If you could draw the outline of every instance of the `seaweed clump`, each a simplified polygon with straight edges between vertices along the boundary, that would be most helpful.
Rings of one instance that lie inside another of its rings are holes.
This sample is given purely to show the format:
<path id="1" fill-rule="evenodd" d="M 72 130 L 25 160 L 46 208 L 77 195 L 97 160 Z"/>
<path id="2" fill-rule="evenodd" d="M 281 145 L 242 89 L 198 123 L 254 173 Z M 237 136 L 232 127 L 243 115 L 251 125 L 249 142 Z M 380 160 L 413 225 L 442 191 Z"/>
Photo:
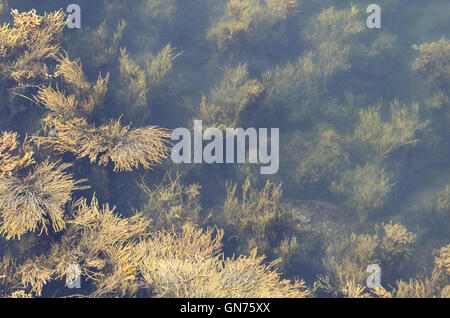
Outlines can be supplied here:
<path id="1" fill-rule="evenodd" d="M 26 151 L 22 154 L 18 153 L 17 134 L 4 132 L 0 141 L 0 233 L 7 239 L 20 238 L 24 233 L 37 231 L 46 232 L 50 223 L 54 231 L 60 231 L 65 227 L 64 212 L 64 207 L 70 199 L 73 191 L 85 188 L 80 185 L 84 180 L 77 181 L 64 171 L 72 164 L 54 163 L 47 161 L 35 165 L 31 151 Z"/>
<path id="2" fill-rule="evenodd" d="M 246 110 L 256 103 L 264 94 L 266 87 L 265 83 L 269 74 L 264 74 L 262 81 L 249 78 L 248 68 L 247 64 L 241 65 L 241 64 L 234 68 L 227 68 L 224 73 L 223 78 L 219 86 L 218 86 L 211 91 L 209 98 L 202 96 L 199 113 L 200 118 L 204 121 L 204 125 L 208 127 L 218 127 L 224 129 L 228 127 L 237 127 L 241 122 Z"/>
<path id="3" fill-rule="evenodd" d="M 419 46 L 415 45 L 413 47 L 415 50 L 419 51 L 420 55 L 413 64 L 412 69 L 419 74 L 430 84 L 434 84 L 442 88 L 447 88 L 450 84 L 450 41 L 444 37 L 436 42 L 426 43 Z"/>
<path id="4" fill-rule="evenodd" d="M 206 223 L 207 219 L 200 214 L 201 210 L 200 195 L 201 187 L 197 182 L 186 186 L 181 183 L 181 174 L 172 175 L 169 173 L 165 175 L 162 183 L 151 188 L 142 181 L 139 185 L 147 197 L 147 201 L 143 209 L 144 214 L 152 218 L 152 223 L 155 228 L 168 230 L 173 229 L 179 231 L 186 226 L 200 226 Z"/>
<path id="5" fill-rule="evenodd" d="M 247 256 L 224 258 L 221 254 L 223 231 L 215 229 L 202 230 L 187 224 L 181 231 L 161 231 L 152 233 L 148 232 L 149 220 L 139 213 L 127 218 L 117 216 L 112 208 L 107 205 L 100 207 L 95 196 L 90 204 L 84 199 L 78 202 L 76 210 L 59 242 L 55 242 L 45 254 L 27 260 L 22 264 L 16 264 L 11 258 L 4 258 L 0 267 L 0 280 L 6 273 L 8 278 L 0 283 L 11 294 L 16 293 L 14 283 L 28 291 L 23 296 L 35 294 L 41 295 L 45 286 L 52 281 L 57 281 L 67 276 L 67 268 L 72 265 L 79 266 L 83 282 L 95 287 L 89 297 L 132 297 L 136 296 L 169 297 L 306 297 L 309 293 L 302 281 L 291 282 L 280 278 L 279 274 L 273 267 L 275 263 L 263 264 L 264 257 L 256 255 L 256 249 Z"/>
<path id="6" fill-rule="evenodd" d="M 394 100 L 391 104 L 390 114 L 391 118 L 390 122 L 383 122 L 381 118 L 380 109 L 380 105 L 359 112 L 360 120 L 355 129 L 355 139 L 364 147 L 364 151 L 374 154 L 380 158 L 387 157 L 399 148 L 403 148 L 407 146 L 415 146 L 420 140 L 419 135 L 429 125 L 429 121 L 421 120 L 419 113 L 419 104 L 415 103 L 411 106 L 401 105 L 398 100 Z"/>
<path id="7" fill-rule="evenodd" d="M 273 32 L 275 27 L 279 22 L 284 20 L 297 6 L 297 0 L 231 0 L 227 2 L 225 13 L 218 23 L 214 24 L 209 31 L 207 36 L 208 40 L 214 42 L 220 51 L 227 51 L 231 49 L 241 48 L 245 46 L 258 44 L 267 39 Z"/>
<path id="8" fill-rule="evenodd" d="M 62 30 L 65 25 L 65 14 L 61 11 L 51 13 L 47 13 L 43 16 L 39 16 L 34 9 L 27 12 L 19 13 L 17 9 L 10 12 L 14 19 L 14 27 L 7 24 L 0 27 L 0 71 L 3 76 L 12 79 L 22 85 L 32 84 L 35 79 L 47 80 L 51 77 L 47 63 L 55 57 L 60 49 L 59 40 L 61 38 Z"/>
<path id="9" fill-rule="evenodd" d="M 110 162 L 114 162 L 114 171 L 131 171 L 142 165 L 146 169 L 151 168 L 155 163 L 159 163 L 167 157 L 168 148 L 164 140 L 171 135 L 165 129 L 154 127 L 150 127 L 131 129 L 131 126 L 122 126 L 119 120 L 112 120 L 110 124 L 97 127 L 91 125 L 84 119 L 78 118 L 69 122 L 65 122 L 53 121 L 53 127 L 57 133 L 57 137 L 38 137 L 32 139 L 39 145 L 50 147 L 59 153 L 72 152 L 79 158 L 88 157 L 92 163 L 96 162 L 100 165 L 106 165 Z"/>
<path id="10" fill-rule="evenodd" d="M 392 272 L 384 271 L 392 266 L 399 271 L 407 262 L 411 255 L 412 247 L 415 242 L 416 236 L 410 232 L 402 224 L 394 224 L 390 223 L 381 225 L 381 234 L 357 234 L 353 233 L 347 238 L 342 241 L 332 242 L 328 248 L 323 263 L 326 274 L 320 275 L 315 284 L 315 288 L 335 297 L 361 298 L 362 297 L 381 297 L 384 292 L 388 297 L 392 297 L 392 293 L 381 287 L 376 290 L 369 291 L 366 287 L 366 280 L 368 276 L 366 269 L 371 264 L 380 264 L 383 271 L 383 279 L 382 285 L 387 286 L 392 279 Z"/>
<path id="11" fill-rule="evenodd" d="M 450 283 L 450 245 L 446 245 L 435 252 L 435 256 L 434 265 L 430 275 L 421 275 L 408 281 L 400 280 L 397 283 L 396 289 L 391 293 L 390 297 L 407 298 L 450 298 L 450 291 L 449 287 Z"/>
<path id="12" fill-rule="evenodd" d="M 168 233 L 161 233 L 154 235 L 147 241 L 140 243 L 139 249 L 143 256 L 141 270 L 145 279 L 152 289 L 155 297 L 183 297 L 187 298 L 210 297 L 218 298 L 231 297 L 235 298 L 248 297 L 281 297 L 304 298 L 309 294 L 304 285 L 303 281 L 298 281 L 292 284 L 289 280 L 282 280 L 273 268 L 274 263 L 267 265 L 262 263 L 263 257 L 257 255 L 256 249 L 251 252 L 249 256 L 240 256 L 236 258 L 222 258 L 219 253 L 221 248 L 221 239 L 224 233 L 220 230 L 213 236 L 215 231 L 209 229 L 205 232 L 191 227 L 186 227 L 181 234 Z"/>
<path id="13" fill-rule="evenodd" d="M 355 211 L 356 211 L 360 218 L 361 223 L 366 220 L 367 217 L 374 212 L 379 211 L 385 204 L 391 189 L 395 185 L 391 181 L 390 177 L 386 172 L 384 168 L 381 168 L 373 164 L 368 164 L 363 167 L 359 166 L 355 169 L 346 171 L 342 176 L 340 181 L 337 183 L 332 183 L 331 188 L 335 193 L 342 195 L 347 198 L 347 205 Z"/>
<path id="14" fill-rule="evenodd" d="M 106 165 L 112 161 L 115 171 L 131 171 L 141 165 L 145 168 L 149 168 L 167 157 L 168 148 L 166 139 L 170 136 L 169 132 L 165 129 L 154 126 L 133 129 L 129 126 L 122 126 L 119 120 L 111 120 L 109 124 L 105 124 L 98 127 L 89 123 L 88 119 L 92 118 L 94 111 L 101 108 L 106 93 L 109 74 L 103 79 L 100 74 L 97 81 L 94 85 L 87 82 L 79 62 L 70 60 L 67 56 L 60 57 L 56 75 L 62 80 L 62 84 L 66 86 L 70 95 L 50 86 L 40 89 L 36 99 L 46 107 L 50 112 L 43 121 L 43 128 L 47 135 L 33 137 L 33 141 L 40 145 L 49 147 L 60 153 L 73 152 L 78 158 L 89 157 L 91 162 L 96 162 L 100 165 Z"/>
<path id="15" fill-rule="evenodd" d="M 118 98 L 125 104 L 129 105 L 129 112 L 143 114 L 142 110 L 148 102 L 154 100 L 156 95 L 159 94 L 163 86 L 167 81 L 173 67 L 173 61 L 182 53 L 176 53 L 174 48 L 169 43 L 155 56 L 148 61 L 144 70 L 130 58 L 125 48 L 120 50 L 120 80 L 119 78 L 120 87 L 117 91 Z M 148 115 L 147 111 L 144 115 Z"/>

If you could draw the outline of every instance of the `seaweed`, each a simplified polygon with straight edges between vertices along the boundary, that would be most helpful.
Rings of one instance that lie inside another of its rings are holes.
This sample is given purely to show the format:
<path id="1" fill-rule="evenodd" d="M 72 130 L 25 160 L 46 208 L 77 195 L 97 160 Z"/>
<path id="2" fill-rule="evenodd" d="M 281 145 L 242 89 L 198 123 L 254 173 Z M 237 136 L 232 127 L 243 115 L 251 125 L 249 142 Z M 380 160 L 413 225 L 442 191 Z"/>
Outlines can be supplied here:
<path id="1" fill-rule="evenodd" d="M 0 144 L 1 157 L 0 166 L 0 233 L 8 240 L 14 238 L 20 238 L 24 233 L 36 231 L 46 232 L 50 223 L 54 231 L 60 231 L 65 227 L 64 212 L 64 207 L 71 197 L 73 191 L 87 188 L 81 184 L 87 180 L 76 180 L 69 174 L 65 172 L 72 164 L 45 161 L 36 165 L 33 158 L 33 152 L 25 150 L 23 154 L 16 154 L 18 143 L 16 134 L 8 133 L 3 133 L 2 140 Z"/>
<path id="2" fill-rule="evenodd" d="M 302 159 L 295 172 L 295 177 L 296 181 L 303 186 L 307 186 L 308 184 L 320 182 L 328 184 L 337 177 L 341 175 L 343 171 L 349 164 L 349 156 L 344 149 L 344 141 L 342 137 L 337 134 L 335 130 L 323 128 L 320 128 L 315 139 L 306 141 L 307 143 L 304 148 L 306 149 Z"/>
<path id="3" fill-rule="evenodd" d="M 354 138 L 364 147 L 364 151 L 368 152 L 382 158 L 388 156 L 398 149 L 409 145 L 414 146 L 421 140 L 418 137 L 420 133 L 425 131 L 430 122 L 427 120 L 421 120 L 419 114 L 419 104 L 415 103 L 411 106 L 401 105 L 398 100 L 394 100 L 391 104 L 390 112 L 391 118 L 390 122 L 383 122 L 380 113 L 380 105 L 359 111 L 360 120 L 355 129 L 355 134 Z"/>
<path id="4" fill-rule="evenodd" d="M 181 234 L 168 232 L 155 235 L 148 241 L 140 243 L 139 247 L 143 256 L 141 271 L 145 279 L 152 289 L 154 297 L 180 297 L 191 298 L 206 297 L 223 298 L 229 297 L 238 298 L 251 296 L 260 297 L 293 297 L 298 298 L 307 296 L 308 292 L 301 280 L 293 284 L 287 280 L 282 280 L 273 268 L 274 263 L 267 265 L 262 263 L 263 257 L 257 255 L 256 249 L 252 251 L 249 256 L 242 256 L 224 259 L 220 257 L 221 239 L 224 232 L 211 229 L 204 232 L 188 226 L 184 228 Z"/>
<path id="5" fill-rule="evenodd" d="M 97 162 L 100 165 L 106 165 L 110 162 L 114 162 L 114 171 L 131 171 L 141 166 L 148 169 L 167 158 L 168 148 L 166 139 L 170 136 L 169 132 L 165 129 L 154 126 L 133 129 L 129 126 L 122 126 L 119 120 L 112 120 L 109 124 L 98 127 L 91 125 L 83 118 L 76 118 L 70 121 L 62 122 L 56 119 L 52 122 L 54 130 L 57 132 L 57 136 L 39 137 L 34 137 L 33 140 L 37 145 L 51 148 L 59 153 L 72 152 L 79 158 L 88 157 L 91 163 Z"/>
<path id="6" fill-rule="evenodd" d="M 359 166 L 355 169 L 346 171 L 342 176 L 338 183 L 333 182 L 331 185 L 331 190 L 337 194 L 344 195 L 348 198 L 347 204 L 359 215 L 360 222 L 364 222 L 370 214 L 372 214 L 384 206 L 388 195 L 394 185 L 391 181 L 389 175 L 385 172 L 384 168 L 371 164 L 368 164 L 363 167 Z"/>
<path id="7" fill-rule="evenodd" d="M 181 175 L 178 173 L 174 175 L 167 173 L 161 183 L 151 188 L 142 181 L 138 184 L 146 195 L 148 200 L 143 208 L 144 214 L 151 218 L 154 227 L 160 229 L 181 231 L 186 226 L 199 226 L 204 225 L 209 218 L 199 214 L 202 209 L 200 201 L 200 193 L 201 187 L 197 182 L 189 185 L 183 185 L 181 182 Z"/>
<path id="8" fill-rule="evenodd" d="M 263 80 L 259 81 L 256 79 L 249 79 L 248 67 L 247 64 L 241 65 L 241 64 L 234 68 L 227 68 L 224 72 L 223 78 L 219 85 L 210 92 L 209 98 L 202 96 L 199 112 L 199 116 L 207 127 L 217 127 L 223 129 L 229 127 L 236 127 L 240 124 L 244 111 L 253 105 L 264 94 L 266 77 L 263 76 Z"/>
<path id="9" fill-rule="evenodd" d="M 277 24 L 285 19 L 297 6 L 297 0 L 266 0 L 262 1 L 256 0 L 231 0 L 227 2 L 225 13 L 218 23 L 214 24 L 208 32 L 207 36 L 208 40 L 214 42 L 220 51 L 226 51 L 262 43 L 273 36 L 273 31 Z"/>
<path id="10" fill-rule="evenodd" d="M 443 88 L 447 88 L 450 83 L 450 41 L 443 36 L 441 39 L 435 42 L 425 43 L 419 46 L 415 45 L 412 47 L 420 53 L 420 57 L 415 60 L 412 66 L 413 71 L 417 72 L 428 83 Z"/>
<path id="11" fill-rule="evenodd" d="M 450 276 L 448 234 L 449 191 L 448 172 L 449 40 L 443 34 L 446 11 L 432 1 L 422 9 L 442 11 L 428 30 L 418 19 L 419 33 L 395 9 L 399 1 L 382 1 L 383 17 L 395 18 L 395 25 L 384 23 L 382 30 L 365 30 L 363 6 L 286 0 L 224 0 L 219 2 L 160 0 L 137 0 L 131 7 L 126 0 L 105 0 L 94 5 L 83 1 L 83 30 L 65 30 L 66 16 L 62 10 L 39 14 L 37 9 L 10 10 L 5 0 L 0 2 L 0 71 L 2 96 L 0 105 L 0 297 L 325 297 L 450 297 Z M 170 130 L 160 127 L 176 127 L 200 119 L 207 128 L 280 127 L 280 174 L 267 177 L 259 174 L 260 163 L 231 166 L 177 165 L 165 161 L 170 147 Z M 381 287 L 370 289 L 366 284 L 368 265 L 378 264 L 382 271 Z M 82 288 L 74 290 L 64 288 L 74 277 L 81 280 Z M 423 44 L 408 47 L 411 35 Z M 29 1 L 17 1 L 17 7 L 24 8 Z"/>
<path id="12" fill-rule="evenodd" d="M 34 9 L 27 12 L 19 13 L 17 9 L 10 12 L 14 19 L 13 28 L 8 23 L 0 27 L 0 72 L 3 76 L 11 79 L 22 85 L 30 85 L 40 81 L 49 79 L 51 76 L 47 62 L 55 57 L 60 49 L 59 42 L 65 22 L 65 15 L 61 10 L 53 13 L 47 13 L 43 16 L 39 16 Z"/>
<path id="13" fill-rule="evenodd" d="M 151 60 L 147 62 L 145 70 L 138 65 L 129 57 L 125 48 L 121 49 L 120 66 L 120 77 L 119 81 L 121 88 L 117 91 L 117 95 L 123 103 L 129 105 L 130 111 L 135 112 L 147 105 L 159 92 L 167 81 L 173 66 L 173 61 L 182 53 L 175 53 L 175 49 L 168 44 L 155 56 Z M 144 115 L 149 116 L 148 110 Z"/>

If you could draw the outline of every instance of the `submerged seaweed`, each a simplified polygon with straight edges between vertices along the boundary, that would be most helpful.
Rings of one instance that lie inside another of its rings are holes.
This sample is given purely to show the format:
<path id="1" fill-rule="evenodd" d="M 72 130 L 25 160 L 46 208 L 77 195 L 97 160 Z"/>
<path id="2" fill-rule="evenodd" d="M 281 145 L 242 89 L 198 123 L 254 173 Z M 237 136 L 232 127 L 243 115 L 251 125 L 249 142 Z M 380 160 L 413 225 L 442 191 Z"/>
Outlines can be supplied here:
<path id="1" fill-rule="evenodd" d="M 67 15 L 58 6 L 44 13 L 37 7 L 21 11 L 0 0 L 0 161 L 0 297 L 74 296 L 90 297 L 450 297 L 450 169 L 448 164 L 450 105 L 450 46 L 448 30 L 437 21 L 419 21 L 420 26 L 433 25 L 433 36 L 401 25 L 401 16 L 397 26 L 389 22 L 398 1 L 380 1 L 383 8 L 383 29 L 374 31 L 365 27 L 366 9 L 362 4 L 346 5 L 337 1 L 253 0 L 187 1 L 161 0 L 106 0 L 96 5 L 95 15 L 83 11 L 82 30 L 66 28 Z M 204 128 L 280 127 L 280 172 L 271 176 L 259 175 L 258 164 L 225 165 L 175 164 L 169 159 L 171 130 L 181 125 L 192 130 L 192 120 L 202 120 Z M 381 284 L 372 289 L 366 283 L 368 266 L 376 264 L 382 268 Z M 81 279 L 81 288 L 72 290 L 63 286 L 71 274 Z M 434 11 L 444 1 L 434 0 L 424 5 L 424 12 Z M 13 5 L 23 8 L 30 1 L 16 0 Z M 88 9 L 92 2 L 79 0 Z M 412 1 L 410 17 L 418 1 Z"/>

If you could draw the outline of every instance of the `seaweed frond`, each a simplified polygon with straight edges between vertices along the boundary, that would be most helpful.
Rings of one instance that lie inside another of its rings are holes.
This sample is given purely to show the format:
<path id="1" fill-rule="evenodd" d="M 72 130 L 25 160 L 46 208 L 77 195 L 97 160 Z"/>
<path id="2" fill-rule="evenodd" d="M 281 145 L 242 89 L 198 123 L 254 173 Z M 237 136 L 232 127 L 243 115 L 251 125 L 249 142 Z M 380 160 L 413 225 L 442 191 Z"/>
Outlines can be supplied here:
<path id="1" fill-rule="evenodd" d="M 35 163 L 33 156 L 33 152 L 26 150 L 26 146 L 19 150 L 19 144 L 18 137 L 17 133 L 9 132 L 3 132 L 0 141 L 0 177 L 11 176 L 17 174 L 19 170 L 23 169 Z"/>
<path id="2" fill-rule="evenodd" d="M 419 104 L 415 103 L 411 106 L 401 105 L 398 100 L 394 100 L 391 104 L 391 120 L 387 122 L 382 122 L 380 111 L 380 106 L 372 107 L 366 110 L 360 110 L 360 121 L 357 125 L 355 131 L 355 139 L 361 143 L 365 147 L 365 151 L 373 152 L 380 157 L 385 157 L 400 148 L 408 145 L 413 146 L 419 142 L 418 133 L 424 131 L 429 124 L 429 121 L 420 119 L 419 112 Z"/>
<path id="3" fill-rule="evenodd" d="M 47 79 L 50 77 L 47 62 L 55 58 L 60 48 L 59 43 L 65 23 L 65 14 L 62 10 L 51 13 L 47 13 L 43 16 L 37 15 L 34 9 L 27 12 L 18 13 L 18 10 L 12 10 L 11 13 L 14 19 L 14 25 L 12 28 L 7 24 L 0 27 L 0 71 L 4 77 L 10 78 L 21 84 L 25 84 L 36 79 Z"/>
<path id="4" fill-rule="evenodd" d="M 143 209 L 145 214 L 152 218 L 155 228 L 168 230 L 172 228 L 180 232 L 183 227 L 188 225 L 197 226 L 204 224 L 206 220 L 203 220 L 200 216 L 201 209 L 200 198 L 200 185 L 196 183 L 186 186 L 181 183 L 181 175 L 177 174 L 173 177 L 167 172 L 162 183 L 151 188 L 142 182 L 138 185 L 144 191 L 148 198 L 148 200 Z"/>
<path id="5" fill-rule="evenodd" d="M 121 86 L 117 93 L 118 97 L 125 103 L 130 105 L 132 111 L 135 108 L 141 108 L 147 104 L 149 100 L 153 99 L 159 92 L 168 79 L 173 66 L 173 61 L 182 54 L 180 53 L 175 53 L 175 50 L 169 43 L 155 56 L 151 60 L 147 62 L 146 67 L 142 68 L 130 58 L 125 48 L 121 49 L 120 66 L 120 77 L 119 81 Z"/>
<path id="6" fill-rule="evenodd" d="M 356 169 L 346 171 L 342 176 L 340 182 L 333 182 L 331 186 L 332 191 L 347 196 L 348 200 L 348 205 L 358 213 L 361 222 L 365 221 L 368 215 L 384 206 L 388 195 L 394 184 L 384 169 L 372 164 L 367 164 L 362 167 L 358 166 Z"/>
<path id="7" fill-rule="evenodd" d="M 274 263 L 267 265 L 263 263 L 264 256 L 257 256 L 256 249 L 251 252 L 249 256 L 243 256 L 223 259 L 218 255 L 221 249 L 221 239 L 224 231 L 211 229 L 204 231 L 187 226 L 182 233 L 164 232 L 153 235 L 149 240 L 141 242 L 138 247 L 142 256 L 142 262 L 139 269 L 155 297 L 211 297 L 215 298 L 234 297 L 305 297 L 308 293 L 302 281 L 292 283 L 287 280 L 282 280 L 277 272 L 272 268 Z"/>
<path id="8" fill-rule="evenodd" d="M 425 43 L 419 46 L 415 45 L 412 47 L 416 50 L 419 51 L 420 55 L 414 62 L 411 69 L 419 74 L 430 84 L 434 84 L 444 88 L 448 87 L 450 84 L 450 42 L 447 38 L 443 37 L 438 41 L 429 43 Z"/>
<path id="9" fill-rule="evenodd" d="M 171 137 L 168 130 L 154 126 L 133 129 L 129 126 L 121 126 L 120 119 L 116 121 L 112 120 L 109 124 L 96 127 L 88 124 L 86 120 L 81 118 L 77 118 L 71 121 L 61 122 L 57 120 L 52 121 L 58 136 L 53 137 L 34 137 L 33 140 L 39 145 L 50 147 L 59 153 L 72 152 L 79 158 L 89 157 L 92 163 L 96 162 L 100 165 L 106 165 L 110 162 L 114 162 L 114 171 L 131 171 L 138 168 L 141 165 L 147 169 L 151 168 L 154 164 L 162 162 L 168 155 L 168 143 L 167 138 Z"/>
<path id="10" fill-rule="evenodd" d="M 204 125 L 208 127 L 236 127 L 240 122 L 243 112 L 257 101 L 264 93 L 266 88 L 263 82 L 256 79 L 250 79 L 249 76 L 247 64 L 243 64 L 233 68 L 227 68 L 224 73 L 223 79 L 219 85 L 211 91 L 209 98 L 202 97 L 199 114 L 200 118 L 204 121 Z"/>
<path id="11" fill-rule="evenodd" d="M 47 232 L 50 223 L 54 231 L 60 231 L 65 228 L 64 211 L 64 206 L 71 199 L 71 195 L 73 191 L 86 188 L 79 185 L 86 180 L 75 181 L 71 176 L 63 171 L 72 165 L 69 164 L 53 163 L 46 161 L 37 165 L 24 177 L 18 175 L 0 177 L 0 232 L 6 239 L 19 238 L 25 233 L 34 231 Z"/>
<path id="12" fill-rule="evenodd" d="M 248 178 L 242 186 L 241 201 L 237 194 L 237 184 L 227 183 L 227 195 L 219 222 L 223 222 L 225 228 L 229 230 L 229 234 L 236 237 L 239 242 L 239 251 L 248 253 L 256 247 L 261 252 L 266 254 L 274 247 L 277 237 L 277 230 L 281 225 L 282 216 L 284 212 L 282 205 L 282 196 L 281 185 L 276 185 L 268 181 L 263 189 L 259 190 L 252 188 L 251 184 Z"/>
<path id="13" fill-rule="evenodd" d="M 221 51 L 226 51 L 235 48 L 242 47 L 247 44 L 256 44 L 261 43 L 271 35 L 276 25 L 294 11 L 292 9 L 297 7 L 297 0 L 267 0 L 263 1 L 255 0 L 228 0 L 225 13 L 221 18 L 218 23 L 214 24 L 208 32 L 207 38 L 216 44 L 217 48 Z"/>

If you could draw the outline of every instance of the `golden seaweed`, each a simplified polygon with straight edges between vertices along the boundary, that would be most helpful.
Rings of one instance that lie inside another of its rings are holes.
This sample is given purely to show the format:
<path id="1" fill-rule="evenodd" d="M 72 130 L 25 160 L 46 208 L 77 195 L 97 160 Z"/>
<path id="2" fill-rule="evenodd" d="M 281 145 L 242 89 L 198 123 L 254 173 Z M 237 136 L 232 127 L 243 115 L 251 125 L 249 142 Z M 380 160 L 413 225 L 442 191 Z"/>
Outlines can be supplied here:
<path id="1" fill-rule="evenodd" d="M 450 84 L 450 41 L 443 36 L 441 39 L 435 42 L 425 43 L 419 46 L 415 45 L 412 47 L 420 53 L 420 57 L 415 60 L 411 68 L 426 80 L 427 83 L 439 86 L 445 88 Z"/>
<path id="2" fill-rule="evenodd" d="M 203 121 L 205 126 L 222 128 L 231 127 L 237 127 L 241 121 L 242 113 L 257 101 L 263 94 L 265 90 L 264 83 L 255 79 L 249 79 L 248 67 L 245 63 L 234 68 L 227 68 L 224 73 L 223 78 L 219 86 L 213 89 L 208 98 L 202 95 L 202 100 L 199 111 L 199 116 Z"/>
<path id="3" fill-rule="evenodd" d="M 221 246 L 222 231 L 208 230 L 204 232 L 187 225 L 181 234 L 168 232 L 155 235 L 149 240 L 140 243 L 138 247 L 142 256 L 142 262 L 139 268 L 152 291 L 154 297 L 209 297 L 222 298 L 229 297 L 238 298 L 252 295 L 256 297 L 304 297 L 309 294 L 301 280 L 293 283 L 280 279 L 278 273 L 272 269 L 274 262 L 268 265 L 262 264 L 263 257 L 257 256 L 256 250 L 252 251 L 248 257 L 244 256 L 233 258 L 222 259 L 219 254 Z"/>
<path id="4" fill-rule="evenodd" d="M 65 22 L 65 15 L 62 10 L 51 13 L 47 13 L 43 16 L 37 15 L 35 10 L 19 13 L 17 9 L 10 12 L 14 19 L 13 28 L 8 23 L 0 27 L 0 71 L 3 76 L 10 78 L 21 84 L 29 84 L 39 80 L 48 79 L 51 77 L 47 62 L 55 57 L 60 49 L 59 42 Z"/>
<path id="5" fill-rule="evenodd" d="M 214 42 L 220 51 L 226 51 L 232 49 L 240 48 L 246 45 L 252 45 L 263 42 L 275 27 L 277 23 L 285 19 L 288 15 L 292 13 L 292 9 L 297 7 L 297 0 L 267 0 L 263 1 L 253 0 L 228 0 L 225 13 L 218 23 L 214 24 L 209 31 L 207 36 L 208 40 Z"/>
<path id="6" fill-rule="evenodd" d="M 162 183 L 151 188 L 143 182 L 139 183 L 140 188 L 142 189 L 148 198 L 143 210 L 146 215 L 151 218 L 155 228 L 168 230 L 173 229 L 180 231 L 187 225 L 196 226 L 204 225 L 207 219 L 200 216 L 201 209 L 200 198 L 200 185 L 196 183 L 186 186 L 181 183 L 181 175 L 177 173 L 174 177 L 170 173 L 166 174 Z"/>
<path id="7" fill-rule="evenodd" d="M 36 165 L 27 175 L 22 175 L 4 176 L 0 177 L 0 232 L 6 239 L 19 238 L 24 234 L 31 231 L 47 232 L 49 223 L 55 232 L 60 231 L 65 227 L 64 212 L 64 206 L 71 198 L 72 191 L 85 188 L 79 185 L 85 180 L 75 181 L 72 176 L 63 172 L 72 165 L 69 164 L 53 163 L 47 161 Z"/>
<path id="8" fill-rule="evenodd" d="M 391 181 L 389 176 L 384 169 L 372 164 L 368 164 L 362 167 L 358 166 L 356 169 L 347 171 L 343 174 L 339 183 L 332 182 L 331 189 L 336 193 L 347 196 L 348 199 L 347 204 L 360 216 L 360 222 L 365 221 L 369 215 L 383 207 L 386 202 L 387 196 L 394 185 Z"/>
<path id="9" fill-rule="evenodd" d="M 182 53 L 175 53 L 175 49 L 168 44 L 155 56 L 148 61 L 145 68 L 142 68 L 130 58 L 125 48 L 121 48 L 120 67 L 120 80 L 121 88 L 117 91 L 117 95 L 123 102 L 128 105 L 132 111 L 143 107 L 157 95 L 168 79 L 173 66 L 173 61 Z"/>
<path id="10" fill-rule="evenodd" d="M 52 123 L 54 128 L 57 133 L 56 137 L 34 137 L 33 141 L 40 145 L 51 148 L 59 153 L 72 152 L 79 158 L 88 157 L 92 164 L 96 162 L 100 165 L 106 165 L 111 161 L 114 165 L 114 171 L 131 171 L 141 166 L 148 169 L 167 158 L 168 148 L 167 144 L 170 133 L 165 129 L 154 126 L 133 129 L 129 126 L 122 126 L 120 120 L 112 121 L 107 125 L 103 125 L 98 127 L 88 124 L 86 120 L 81 118 L 77 118 L 71 121 L 61 122 L 55 119 Z"/>

